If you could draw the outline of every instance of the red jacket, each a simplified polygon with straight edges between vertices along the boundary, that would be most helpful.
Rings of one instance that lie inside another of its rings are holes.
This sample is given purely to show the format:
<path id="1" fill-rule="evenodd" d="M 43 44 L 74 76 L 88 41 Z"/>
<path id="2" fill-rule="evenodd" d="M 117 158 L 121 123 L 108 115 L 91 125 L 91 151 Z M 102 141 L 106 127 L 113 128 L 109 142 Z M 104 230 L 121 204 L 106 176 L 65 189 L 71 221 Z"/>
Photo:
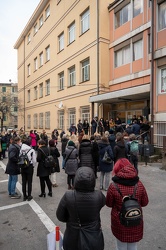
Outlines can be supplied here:
<path id="1" fill-rule="evenodd" d="M 106 204 L 107 206 L 112 208 L 111 213 L 111 226 L 112 232 L 115 237 L 122 242 L 126 242 L 130 243 L 133 242 L 137 242 L 141 240 L 143 236 L 143 220 L 140 225 L 133 227 L 126 227 L 124 226 L 120 223 L 119 214 L 122 204 L 122 198 L 118 192 L 113 184 L 111 183 L 108 190 L 106 198 Z M 135 195 L 139 202 L 142 207 L 146 206 L 148 203 L 148 198 L 147 193 L 144 186 L 141 181 L 138 181 L 137 189 L 136 191 L 136 195 Z M 129 181 L 137 176 L 136 170 L 131 166 L 125 166 L 127 167 L 121 169 L 116 176 L 123 179 L 128 179 L 128 182 Z M 134 186 L 127 186 L 117 183 L 116 183 L 124 196 L 126 195 L 133 194 L 134 188 Z"/>

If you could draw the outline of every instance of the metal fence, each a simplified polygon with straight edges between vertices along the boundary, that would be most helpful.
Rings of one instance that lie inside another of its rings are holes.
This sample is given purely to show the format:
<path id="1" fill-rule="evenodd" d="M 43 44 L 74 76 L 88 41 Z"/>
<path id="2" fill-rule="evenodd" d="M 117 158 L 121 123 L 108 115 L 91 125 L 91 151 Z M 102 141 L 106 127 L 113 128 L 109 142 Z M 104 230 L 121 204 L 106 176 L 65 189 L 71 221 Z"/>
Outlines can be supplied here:
<path id="1" fill-rule="evenodd" d="M 154 124 L 154 146 L 159 148 L 163 148 L 163 136 L 166 136 L 166 122 L 164 121 L 155 121 Z"/>

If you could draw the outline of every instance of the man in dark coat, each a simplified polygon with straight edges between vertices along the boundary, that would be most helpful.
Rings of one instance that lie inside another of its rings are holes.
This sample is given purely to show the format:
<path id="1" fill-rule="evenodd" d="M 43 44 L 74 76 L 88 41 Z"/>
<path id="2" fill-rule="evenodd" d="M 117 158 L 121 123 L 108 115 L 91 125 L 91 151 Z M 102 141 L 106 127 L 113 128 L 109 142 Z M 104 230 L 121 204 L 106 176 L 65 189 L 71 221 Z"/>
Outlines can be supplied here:
<path id="1" fill-rule="evenodd" d="M 16 184 L 18 180 L 18 174 L 20 174 L 20 169 L 18 165 L 18 161 L 20 149 L 21 141 L 19 137 L 16 137 L 12 139 L 11 138 L 12 142 L 10 146 L 9 145 L 8 157 L 8 161 L 5 174 L 9 174 L 8 187 L 9 196 L 13 199 L 19 199 L 21 196 L 17 194 L 15 190 L 16 188 Z"/>
<path id="2" fill-rule="evenodd" d="M 95 177 L 94 173 L 92 169 L 88 167 L 82 167 L 77 170 L 75 178 L 74 186 L 75 190 L 71 190 L 66 192 L 62 198 L 58 206 L 56 213 L 58 220 L 66 223 L 66 229 L 64 234 L 63 243 L 63 250 L 79 250 L 81 249 L 79 244 L 81 240 L 80 237 L 80 230 L 85 229 L 83 228 L 88 228 L 89 234 L 90 239 L 84 242 L 85 249 L 89 249 L 102 250 L 104 249 L 104 244 L 103 235 L 101 229 L 100 210 L 105 204 L 105 197 L 100 190 L 95 190 Z M 78 212 L 80 222 L 78 226 L 78 221 L 77 212 Z"/>
<path id="3" fill-rule="evenodd" d="M 80 167 L 81 167 L 85 166 L 90 167 L 94 169 L 94 163 L 92 153 L 92 146 L 89 135 L 84 135 L 82 139 L 82 142 L 80 144 L 79 151 Z"/>

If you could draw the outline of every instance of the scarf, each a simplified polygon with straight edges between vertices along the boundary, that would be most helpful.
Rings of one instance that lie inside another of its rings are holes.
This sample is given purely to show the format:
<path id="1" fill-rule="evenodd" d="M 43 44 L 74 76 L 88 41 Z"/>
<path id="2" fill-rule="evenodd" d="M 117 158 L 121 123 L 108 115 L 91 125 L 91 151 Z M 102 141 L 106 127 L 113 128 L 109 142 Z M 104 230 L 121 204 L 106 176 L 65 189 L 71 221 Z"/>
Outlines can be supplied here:
<path id="1" fill-rule="evenodd" d="M 134 186 L 137 182 L 138 184 L 139 178 L 138 176 L 137 176 L 131 179 L 127 179 L 121 178 L 115 175 L 116 176 L 112 177 L 112 180 L 116 183 L 123 184 L 121 185 L 128 186 Z"/>

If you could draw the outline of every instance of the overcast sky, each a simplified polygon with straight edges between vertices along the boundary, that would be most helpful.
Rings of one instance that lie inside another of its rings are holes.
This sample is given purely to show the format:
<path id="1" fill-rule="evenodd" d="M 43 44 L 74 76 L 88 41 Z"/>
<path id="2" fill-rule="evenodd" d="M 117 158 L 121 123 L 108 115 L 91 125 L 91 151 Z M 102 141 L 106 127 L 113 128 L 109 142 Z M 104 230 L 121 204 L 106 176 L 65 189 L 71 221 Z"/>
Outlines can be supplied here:
<path id="1" fill-rule="evenodd" d="M 40 0 L 2 0 L 1 2 L 0 15 L 0 83 L 9 83 L 10 78 L 12 83 L 16 83 L 17 81 L 17 52 L 18 51 L 13 48 L 15 43 L 20 35 L 26 24 L 33 13 L 38 4 L 39 4 Z"/>

